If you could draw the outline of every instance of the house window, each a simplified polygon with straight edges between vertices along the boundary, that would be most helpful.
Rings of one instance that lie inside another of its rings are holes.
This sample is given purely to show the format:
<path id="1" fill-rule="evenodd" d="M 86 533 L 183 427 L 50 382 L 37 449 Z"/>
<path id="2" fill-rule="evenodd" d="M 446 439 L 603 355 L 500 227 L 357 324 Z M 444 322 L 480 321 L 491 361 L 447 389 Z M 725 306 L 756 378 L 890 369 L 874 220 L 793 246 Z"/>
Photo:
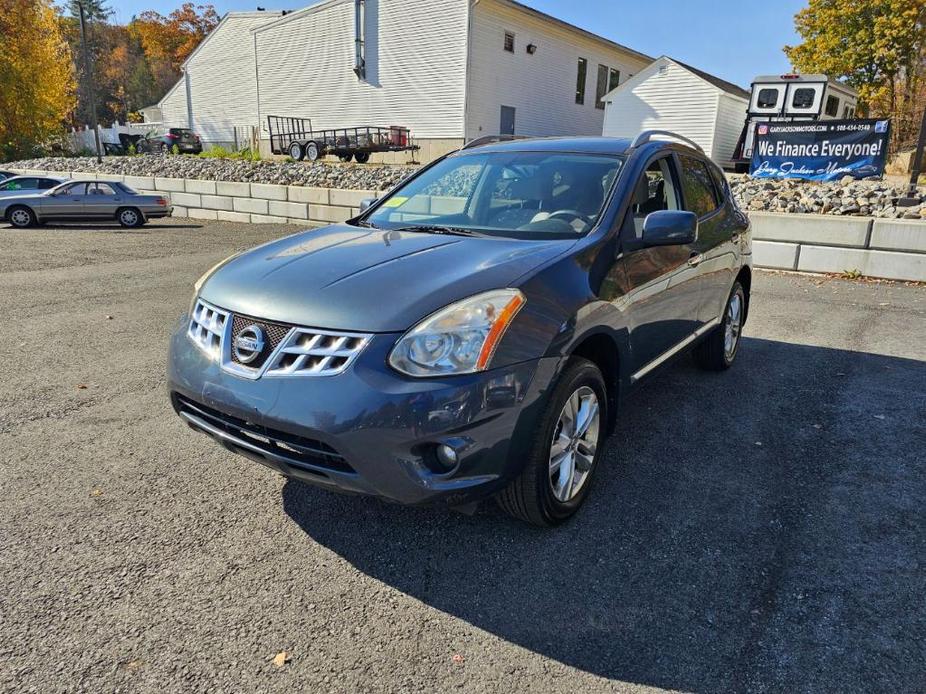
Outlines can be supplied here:
<path id="1" fill-rule="evenodd" d="M 584 104 L 585 100 L 585 96 L 588 64 L 585 58 L 578 58 L 577 74 L 576 93 L 575 100 L 576 104 Z"/>
<path id="2" fill-rule="evenodd" d="M 827 98 L 825 109 L 825 115 L 833 117 L 838 117 L 839 111 L 839 101 L 838 97 L 830 94 Z"/>
<path id="3" fill-rule="evenodd" d="M 506 32 L 504 36 L 504 51 L 514 53 L 515 47 L 515 37 L 513 33 Z"/>
<path id="4" fill-rule="evenodd" d="M 844 115 L 842 116 L 846 119 L 854 118 L 855 114 L 855 113 L 854 109 L 848 106 L 846 106 L 844 110 Z"/>
<path id="5" fill-rule="evenodd" d="M 598 109 L 604 109 L 605 107 L 603 99 L 607 92 L 609 68 L 604 65 L 599 65 L 598 68 L 596 84 L 596 98 L 595 107 Z"/>
<path id="6" fill-rule="evenodd" d="M 608 89 L 608 93 L 614 89 L 619 86 L 620 78 L 620 71 L 612 68 L 609 72 Z"/>

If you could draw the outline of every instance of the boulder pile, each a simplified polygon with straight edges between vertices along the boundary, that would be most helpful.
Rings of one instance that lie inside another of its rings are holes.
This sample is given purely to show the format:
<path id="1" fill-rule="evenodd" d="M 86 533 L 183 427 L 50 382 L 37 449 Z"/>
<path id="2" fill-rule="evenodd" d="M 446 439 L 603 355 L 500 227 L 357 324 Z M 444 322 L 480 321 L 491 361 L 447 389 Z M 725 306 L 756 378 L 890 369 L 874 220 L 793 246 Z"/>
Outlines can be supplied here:
<path id="1" fill-rule="evenodd" d="M 907 185 L 875 180 L 856 180 L 848 176 L 837 182 L 821 183 L 792 179 L 753 179 L 746 176 L 729 175 L 729 179 L 732 191 L 742 209 L 746 211 L 762 211 L 798 214 L 810 213 L 816 214 L 864 216 L 883 218 L 926 220 L 926 187 L 917 188 L 916 204 L 907 206 L 897 204 L 907 193 Z"/>

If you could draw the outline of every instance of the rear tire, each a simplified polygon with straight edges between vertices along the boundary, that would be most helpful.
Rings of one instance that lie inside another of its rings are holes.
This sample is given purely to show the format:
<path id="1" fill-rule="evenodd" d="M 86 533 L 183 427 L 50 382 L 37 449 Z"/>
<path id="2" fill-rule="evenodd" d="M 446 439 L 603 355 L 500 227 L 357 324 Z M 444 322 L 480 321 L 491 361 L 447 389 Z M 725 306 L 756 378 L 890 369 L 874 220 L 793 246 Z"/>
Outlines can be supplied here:
<path id="1" fill-rule="evenodd" d="M 315 142 L 308 142 L 305 148 L 305 158 L 310 161 L 317 161 L 320 155 L 319 151 L 318 146 Z"/>
<path id="2" fill-rule="evenodd" d="M 116 214 L 116 218 L 120 225 L 126 228 L 134 228 L 142 226 L 144 223 L 144 218 L 140 211 L 135 208 L 120 208 Z"/>
<path id="3" fill-rule="evenodd" d="M 14 207 L 7 211 L 7 219 L 13 227 L 23 229 L 28 228 L 36 225 L 37 221 L 35 214 L 29 207 L 19 205 Z"/>
<path id="4" fill-rule="evenodd" d="M 501 508 L 511 515 L 534 525 L 544 527 L 558 525 L 574 515 L 585 500 L 602 451 L 607 429 L 607 389 L 601 372 L 595 364 L 583 358 L 576 357 L 570 360 L 549 397 L 540 417 L 533 445 L 523 470 L 496 498 Z"/>
<path id="5" fill-rule="evenodd" d="M 356 161 L 360 164 L 364 164 L 368 162 L 370 158 L 370 152 L 358 152 L 354 154 Z"/>
<path id="6" fill-rule="evenodd" d="M 725 305 L 722 321 L 694 350 L 695 363 L 704 370 L 721 371 L 728 369 L 733 363 L 738 352 L 743 324 L 745 319 L 747 297 L 743 287 L 738 280 L 733 287 Z"/>
<path id="7" fill-rule="evenodd" d="M 292 142 L 289 147 L 289 156 L 293 159 L 297 161 L 302 161 L 305 155 L 305 152 L 301 144 L 297 142 Z"/>

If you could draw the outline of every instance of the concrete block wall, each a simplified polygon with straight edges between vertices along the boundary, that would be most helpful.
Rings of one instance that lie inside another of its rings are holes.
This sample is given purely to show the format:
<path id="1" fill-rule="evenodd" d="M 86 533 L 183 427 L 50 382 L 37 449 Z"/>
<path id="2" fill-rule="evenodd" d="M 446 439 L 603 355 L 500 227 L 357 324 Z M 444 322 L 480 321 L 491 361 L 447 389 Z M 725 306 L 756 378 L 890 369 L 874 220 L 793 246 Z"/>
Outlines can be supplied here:
<path id="1" fill-rule="evenodd" d="M 122 181 L 137 191 L 162 194 L 169 198 L 173 206 L 173 216 L 209 220 L 257 223 L 287 223 L 310 228 L 344 221 L 358 214 L 362 199 L 380 197 L 381 191 L 333 189 L 269 184 L 137 176 L 104 175 L 81 172 L 52 172 L 23 170 L 18 172 L 83 180 L 93 179 Z"/>
<path id="2" fill-rule="evenodd" d="M 920 221 L 752 212 L 753 257 L 756 267 L 814 272 L 836 272 L 857 271 L 866 276 L 909 281 L 926 281 L 926 223 Z M 174 216 L 210 220 L 255 223 L 287 223 L 309 228 L 344 221 L 358 214 L 361 200 L 382 196 L 382 191 L 332 189 L 255 183 L 148 177 L 17 170 L 21 173 L 83 179 L 120 180 L 139 191 L 162 193 L 171 199 Z M 403 208 L 404 216 L 410 220 L 431 213 L 451 213 L 461 209 L 462 199 L 433 196 L 416 200 L 414 208 Z"/>
<path id="3" fill-rule="evenodd" d="M 926 223 L 912 220 L 891 220 L 870 218 L 766 213 L 752 212 L 753 258 L 756 266 L 776 269 L 836 273 L 857 271 L 866 276 L 908 281 L 926 281 Z"/>

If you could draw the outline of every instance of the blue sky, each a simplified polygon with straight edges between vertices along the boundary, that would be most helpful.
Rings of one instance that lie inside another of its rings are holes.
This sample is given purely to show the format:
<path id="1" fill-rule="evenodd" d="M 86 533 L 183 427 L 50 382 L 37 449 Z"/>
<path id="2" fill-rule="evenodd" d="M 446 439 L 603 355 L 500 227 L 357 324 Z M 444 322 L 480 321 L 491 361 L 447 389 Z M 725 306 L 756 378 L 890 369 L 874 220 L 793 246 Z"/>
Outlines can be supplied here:
<path id="1" fill-rule="evenodd" d="M 806 0 L 662 0 L 658 2 L 618 0 L 521 0 L 529 5 L 654 57 L 665 54 L 748 88 L 753 77 L 759 74 L 775 74 L 788 70 L 789 65 L 781 49 L 783 45 L 798 42 L 793 27 L 793 15 L 806 4 Z M 117 21 L 126 23 L 134 15 L 150 8 L 165 14 L 180 5 L 183 0 L 109 0 Z M 220 15 L 231 10 L 253 10 L 259 5 L 268 9 L 297 9 L 310 4 L 312 0 L 213 0 Z"/>

